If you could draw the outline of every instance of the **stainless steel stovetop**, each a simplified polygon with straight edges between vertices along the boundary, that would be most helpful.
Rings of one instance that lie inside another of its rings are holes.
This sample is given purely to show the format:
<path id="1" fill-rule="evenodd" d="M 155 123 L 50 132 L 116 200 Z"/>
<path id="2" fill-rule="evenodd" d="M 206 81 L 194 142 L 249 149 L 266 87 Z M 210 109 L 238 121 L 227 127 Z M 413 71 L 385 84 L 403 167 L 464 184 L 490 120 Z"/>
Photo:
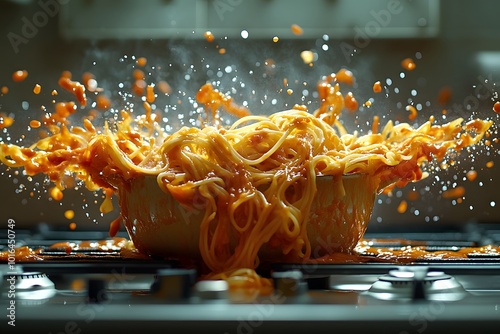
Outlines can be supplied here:
<path id="1" fill-rule="evenodd" d="M 103 253 L 84 254 L 83 261 L 74 261 L 75 254 L 52 254 L 56 260 L 18 263 L 13 269 L 2 263 L 0 268 L 4 276 L 2 291 L 1 308 L 6 313 L 0 326 L 3 330 L 32 330 L 38 333 L 71 333 L 138 332 L 144 330 L 161 330 L 166 333 L 180 332 L 221 333 L 265 333 L 288 332 L 337 333 L 348 332 L 420 333 L 465 332 L 498 333 L 500 326 L 500 257 L 472 258 L 461 261 L 435 261 L 406 264 L 380 263 L 312 264 L 276 264 L 260 273 L 274 278 L 275 290 L 271 296 L 243 296 L 229 292 L 224 281 L 198 281 L 196 270 L 183 267 L 176 261 L 122 259 L 111 252 Z M 498 244 L 499 229 L 491 226 L 486 230 L 478 226 L 445 234 L 425 233 L 405 235 L 415 240 L 423 239 L 437 250 L 451 244 L 477 245 L 484 242 Z M 63 237 L 56 231 L 37 232 L 27 231 L 24 239 L 31 245 L 46 246 Z M 394 240 L 404 235 L 385 233 L 367 233 L 366 238 Z M 98 232 L 71 232 L 74 239 L 103 238 Z M 15 303 L 15 328 L 9 325 L 9 307 Z M 442 246 L 438 246 L 438 236 L 444 237 Z M 14 284 L 15 298 L 8 295 Z"/>

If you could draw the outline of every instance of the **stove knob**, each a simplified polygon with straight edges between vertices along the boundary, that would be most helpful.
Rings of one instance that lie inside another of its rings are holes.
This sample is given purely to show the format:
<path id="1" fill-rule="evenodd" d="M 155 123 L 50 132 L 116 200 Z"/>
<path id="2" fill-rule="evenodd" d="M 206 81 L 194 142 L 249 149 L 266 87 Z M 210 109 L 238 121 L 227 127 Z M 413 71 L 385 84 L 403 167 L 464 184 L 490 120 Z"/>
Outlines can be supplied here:
<path id="1" fill-rule="evenodd" d="M 223 280 L 207 280 L 196 283 L 195 287 L 196 293 L 199 298 L 203 300 L 224 300 L 228 298 L 228 293 L 229 287 L 227 282 Z"/>
<path id="2" fill-rule="evenodd" d="M 287 297 L 292 297 L 304 295 L 307 291 L 307 282 L 304 281 L 302 272 L 298 270 L 292 270 L 290 271 L 278 272 L 274 272 L 272 275 L 273 278 L 275 291 L 280 294 Z"/>
<path id="3" fill-rule="evenodd" d="M 87 282 L 87 299 L 89 303 L 100 303 L 104 302 L 108 300 L 106 282 L 105 278 L 95 277 L 90 277 Z"/>
<path id="4" fill-rule="evenodd" d="M 151 292 L 156 296 L 165 299 L 173 300 L 186 299 L 190 298 L 192 288 L 196 279 L 196 270 L 192 269 L 161 269 L 157 271 L 155 280 L 151 287 Z"/>
<path id="5" fill-rule="evenodd" d="M 331 284 L 330 277 L 328 274 L 327 276 L 309 277 L 307 279 L 307 286 L 309 290 L 327 290 L 331 289 Z"/>

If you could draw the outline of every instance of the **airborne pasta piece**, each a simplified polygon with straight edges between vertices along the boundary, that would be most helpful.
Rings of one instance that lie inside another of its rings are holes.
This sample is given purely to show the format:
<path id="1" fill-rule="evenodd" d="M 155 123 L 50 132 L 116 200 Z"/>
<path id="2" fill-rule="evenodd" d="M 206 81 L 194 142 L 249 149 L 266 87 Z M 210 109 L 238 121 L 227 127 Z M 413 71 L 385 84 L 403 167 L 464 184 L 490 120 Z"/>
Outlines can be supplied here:
<path id="1" fill-rule="evenodd" d="M 418 114 L 417 110 L 414 106 L 410 105 L 408 105 L 407 107 L 406 105 L 406 110 L 410 112 L 410 115 L 408 116 L 409 120 L 415 120 Z"/>

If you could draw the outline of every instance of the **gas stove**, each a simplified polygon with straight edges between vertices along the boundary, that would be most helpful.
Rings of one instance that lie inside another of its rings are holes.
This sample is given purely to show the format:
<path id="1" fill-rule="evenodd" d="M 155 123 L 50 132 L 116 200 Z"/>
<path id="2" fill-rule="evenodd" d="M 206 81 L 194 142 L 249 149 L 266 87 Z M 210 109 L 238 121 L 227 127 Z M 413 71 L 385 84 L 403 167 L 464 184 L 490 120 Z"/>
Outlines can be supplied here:
<path id="1" fill-rule="evenodd" d="M 338 263 L 276 263 L 262 271 L 260 275 L 273 277 L 274 291 L 271 295 L 245 296 L 237 295 L 230 291 L 225 281 L 200 281 L 196 268 L 186 266 L 175 260 L 122 258 L 117 250 L 79 250 L 70 252 L 47 246 L 62 240 L 105 239 L 105 232 L 65 232 L 43 229 L 35 231 L 17 231 L 17 238 L 25 244 L 44 250 L 49 260 L 16 263 L 13 268 L 4 263 L 0 266 L 3 276 L 1 307 L 6 314 L 1 326 L 10 330 L 9 315 L 14 314 L 15 330 L 31 330 L 44 333 L 74 333 L 135 332 L 154 329 L 167 332 L 240 333 L 310 332 L 319 333 L 347 332 L 424 333 L 479 331 L 483 333 L 497 333 L 500 326 L 500 255 L 472 256 L 459 260 L 434 259 L 403 264 L 377 261 Z M 499 245 L 500 226 L 471 224 L 455 231 L 421 231 L 413 233 L 381 232 L 369 232 L 364 236 L 375 246 L 406 247 L 397 243 L 402 240 L 427 247 L 429 252 L 480 246 L 486 244 Z"/>

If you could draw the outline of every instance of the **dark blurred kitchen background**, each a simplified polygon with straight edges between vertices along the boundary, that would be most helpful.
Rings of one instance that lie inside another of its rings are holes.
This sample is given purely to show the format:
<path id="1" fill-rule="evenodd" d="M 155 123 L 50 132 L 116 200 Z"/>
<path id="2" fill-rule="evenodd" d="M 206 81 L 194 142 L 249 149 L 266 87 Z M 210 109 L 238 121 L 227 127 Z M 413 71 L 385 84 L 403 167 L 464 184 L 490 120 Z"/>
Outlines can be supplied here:
<path id="1" fill-rule="evenodd" d="M 82 0 L 0 0 L 0 86 L 9 90 L 0 96 L 0 113 L 15 119 L 13 126 L 0 130 L 0 141 L 15 142 L 24 134 L 23 144 L 29 145 L 36 136 L 36 131 L 28 131 L 29 120 L 36 119 L 53 110 L 52 100 L 62 101 L 71 97 L 58 90 L 57 81 L 62 71 L 69 70 L 77 80 L 86 72 L 91 72 L 113 103 L 113 109 L 102 113 L 104 119 L 120 108 L 140 108 L 140 100 L 124 92 L 130 92 L 136 58 L 147 58 L 145 70 L 149 82 L 166 81 L 173 90 L 168 94 L 160 94 L 153 107 L 163 113 L 170 131 L 188 124 L 187 120 L 198 107 L 194 100 L 198 87 L 209 81 L 257 114 L 270 114 L 305 102 L 312 111 L 316 107 L 315 84 L 322 77 L 345 67 L 355 73 L 356 83 L 351 89 L 360 103 L 357 126 L 345 121 L 349 130 L 367 131 L 371 127 L 365 123 L 378 114 L 383 125 L 389 119 L 408 121 L 407 105 L 412 104 L 420 112 L 415 124 L 423 124 L 433 113 L 440 124 L 458 117 L 483 117 L 499 122 L 492 110 L 500 81 L 500 2 L 493 0 L 473 1 L 461 0 L 421 1 L 343 0 L 149 0 L 144 1 Z M 500 221 L 498 143 L 487 149 L 481 146 L 456 158 L 456 165 L 445 171 L 434 171 L 427 179 L 378 198 L 369 229 L 391 226 L 419 228 L 426 226 Z M 108 223 L 118 215 L 118 209 L 104 217 L 98 212 L 103 193 L 92 193 L 80 188 L 66 190 L 62 201 L 52 200 L 46 191 L 50 187 L 40 175 L 31 179 L 1 165 L 0 223 L 14 218 L 18 227 L 31 227 L 41 223 L 53 224 L 65 229 L 75 222 L 77 229 L 108 229 Z M 443 198 L 443 190 L 464 186 L 465 194 L 462 198 Z M 12 72 L 21 69 L 28 70 L 28 78 L 19 84 L 12 81 Z M 411 71 L 404 70 L 400 61 L 412 57 L 417 67 Z M 384 91 L 378 95 L 371 91 L 374 81 L 381 81 Z M 305 64 L 301 51 L 310 51 L 314 62 Z M 468 181 L 465 174 L 472 169 L 478 172 L 476 180 Z M 302 35 L 293 34 L 291 24 L 297 24 L 304 30 Z M 215 41 L 209 43 L 204 35 L 207 30 L 212 32 Z M 38 96 L 33 93 L 34 84 L 40 84 L 43 90 Z M 440 98 L 444 91 L 451 93 L 449 100 Z M 56 98 L 50 94 L 54 88 L 61 92 Z M 372 101 L 371 108 L 363 107 L 364 101 Z M 400 204 L 403 200 L 408 204 L 405 211 Z M 75 215 L 63 215 L 71 209 Z M 448 110 L 444 119 L 442 109 Z M 345 118 L 354 120 L 353 114 Z"/>

